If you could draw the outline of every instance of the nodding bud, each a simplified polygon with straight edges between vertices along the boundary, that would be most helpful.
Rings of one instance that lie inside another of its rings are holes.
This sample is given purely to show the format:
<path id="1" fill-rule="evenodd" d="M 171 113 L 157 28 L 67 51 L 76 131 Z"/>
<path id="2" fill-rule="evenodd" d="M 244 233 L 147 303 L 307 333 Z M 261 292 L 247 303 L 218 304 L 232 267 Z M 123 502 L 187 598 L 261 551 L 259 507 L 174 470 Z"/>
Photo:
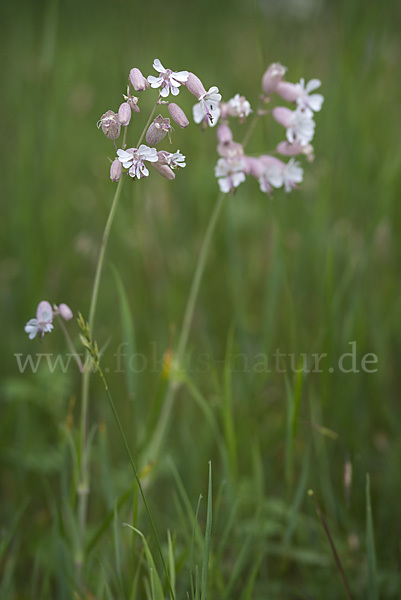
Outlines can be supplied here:
<path id="1" fill-rule="evenodd" d="M 102 129 L 103 133 L 108 139 L 115 140 L 119 137 L 121 129 L 121 125 L 118 119 L 118 117 L 113 111 L 109 110 L 104 114 L 102 116 L 98 122 L 97 126 Z"/>
<path id="2" fill-rule="evenodd" d="M 243 160 L 245 165 L 244 169 L 244 173 L 258 178 L 262 176 L 266 169 L 266 167 L 260 159 L 256 157 L 251 157 L 245 156 Z"/>
<path id="3" fill-rule="evenodd" d="M 130 69 L 129 78 L 130 82 L 134 89 L 139 92 L 144 90 L 149 89 L 150 85 L 147 80 L 143 75 L 141 71 L 137 68 Z"/>
<path id="4" fill-rule="evenodd" d="M 124 126 L 128 126 L 129 123 L 131 119 L 131 110 L 130 106 L 128 102 L 123 102 L 120 106 L 118 110 L 118 119 L 121 125 Z"/>
<path id="5" fill-rule="evenodd" d="M 268 96 L 275 91 L 279 83 L 282 79 L 286 72 L 286 68 L 279 63 L 272 63 L 265 72 L 262 79 L 262 88 L 267 97 Z"/>
<path id="6" fill-rule="evenodd" d="M 227 124 L 220 124 L 217 129 L 217 139 L 220 145 L 221 144 L 228 144 L 228 143 L 233 141 L 233 135 L 230 128 Z"/>
<path id="7" fill-rule="evenodd" d="M 182 128 L 184 128 L 188 126 L 189 125 L 189 121 L 184 112 L 177 104 L 173 103 L 169 103 L 168 106 L 168 110 L 172 119 Z"/>
<path id="8" fill-rule="evenodd" d="M 185 84 L 188 90 L 199 100 L 202 95 L 206 94 L 206 91 L 201 81 L 197 76 L 190 72 L 187 80 Z"/>
<path id="9" fill-rule="evenodd" d="M 277 86 L 275 91 L 280 97 L 289 102 L 295 102 L 300 95 L 300 92 L 296 85 L 292 83 L 284 81 L 280 81 Z"/>
<path id="10" fill-rule="evenodd" d="M 164 118 L 159 114 L 150 125 L 146 133 L 146 141 L 149 146 L 155 146 L 171 131 L 170 118 Z"/>
<path id="11" fill-rule="evenodd" d="M 160 174 L 166 178 L 170 180 L 175 179 L 175 174 L 171 168 L 166 164 L 165 153 L 161 151 L 157 153 L 159 161 L 151 163 L 152 167 Z"/>
<path id="12" fill-rule="evenodd" d="M 292 143 L 285 141 L 281 142 L 277 145 L 276 150 L 279 154 L 286 156 L 294 156 L 305 153 L 305 146 L 302 146 L 300 142 L 296 140 Z"/>
<path id="13" fill-rule="evenodd" d="M 115 159 L 112 163 L 110 169 L 110 179 L 114 182 L 116 182 L 120 180 L 122 172 L 122 163 L 117 159 Z"/>
<path id="14" fill-rule="evenodd" d="M 292 119 L 293 115 L 293 111 L 285 107 L 275 107 L 272 112 L 273 117 L 276 121 L 282 125 L 287 128 L 290 126 Z"/>
<path id="15" fill-rule="evenodd" d="M 64 303 L 61 303 L 58 307 L 58 311 L 61 317 L 65 320 L 70 320 L 73 318 L 73 314 L 69 306 Z"/>

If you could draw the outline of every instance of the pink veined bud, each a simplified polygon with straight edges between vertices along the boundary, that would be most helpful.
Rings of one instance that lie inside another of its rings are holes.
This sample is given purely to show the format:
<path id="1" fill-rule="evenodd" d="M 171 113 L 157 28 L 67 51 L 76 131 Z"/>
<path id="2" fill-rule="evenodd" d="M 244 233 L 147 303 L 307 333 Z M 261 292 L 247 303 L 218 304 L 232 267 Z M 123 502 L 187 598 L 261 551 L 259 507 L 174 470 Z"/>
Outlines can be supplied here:
<path id="1" fill-rule="evenodd" d="M 227 124 L 220 124 L 217 128 L 217 139 L 220 145 L 221 144 L 226 144 L 233 141 L 233 135 L 230 128 Z"/>
<path id="2" fill-rule="evenodd" d="M 265 167 L 277 166 L 281 168 L 285 168 L 285 164 L 279 159 L 275 157 L 268 155 L 260 155 L 259 160 L 263 163 Z"/>
<path id="3" fill-rule="evenodd" d="M 186 85 L 187 89 L 199 100 L 202 95 L 206 94 L 206 91 L 200 79 L 194 74 L 190 72 L 187 80 L 184 85 Z"/>
<path id="4" fill-rule="evenodd" d="M 260 160 L 260 158 L 255 157 L 251 157 L 245 156 L 243 160 L 245 165 L 244 172 L 245 174 L 253 176 L 257 178 L 261 177 L 266 169 L 266 165 Z"/>
<path id="5" fill-rule="evenodd" d="M 64 303 L 61 303 L 58 308 L 59 313 L 62 318 L 67 321 L 72 319 L 73 318 L 73 314 L 69 306 Z"/>
<path id="6" fill-rule="evenodd" d="M 53 313 L 52 308 L 49 302 L 45 301 L 41 301 L 38 306 L 37 309 L 36 317 L 39 324 L 48 324 L 52 323 L 53 317 Z"/>
<path id="7" fill-rule="evenodd" d="M 171 131 L 170 118 L 164 118 L 159 114 L 150 125 L 146 133 L 146 142 L 151 146 L 155 146 Z"/>
<path id="8" fill-rule="evenodd" d="M 147 80 L 143 75 L 141 71 L 137 68 L 130 69 L 129 78 L 130 82 L 134 89 L 139 92 L 150 88 L 150 85 Z"/>
<path id="9" fill-rule="evenodd" d="M 218 144 L 217 149 L 219 155 L 227 159 L 241 159 L 243 156 L 243 148 L 241 144 L 233 141 L 230 142 Z"/>
<path id="10" fill-rule="evenodd" d="M 174 180 L 175 178 L 175 174 L 170 167 L 166 164 L 162 164 L 162 162 L 154 162 L 150 164 L 152 165 L 152 167 L 161 175 L 166 178 L 170 180 Z"/>
<path id="11" fill-rule="evenodd" d="M 118 119 L 121 125 L 124 126 L 128 126 L 129 123 L 131 119 L 131 110 L 130 106 L 128 102 L 123 102 L 120 106 L 118 110 Z"/>
<path id="12" fill-rule="evenodd" d="M 276 90 L 278 84 L 281 80 L 285 74 L 286 68 L 279 63 L 272 63 L 267 69 L 264 74 L 262 80 L 262 88 L 267 97 L 270 95 Z"/>
<path id="13" fill-rule="evenodd" d="M 287 128 L 290 126 L 292 119 L 293 113 L 294 112 L 289 109 L 284 107 L 275 107 L 272 112 L 273 116 L 276 121 L 282 125 Z"/>
<path id="14" fill-rule="evenodd" d="M 296 85 L 292 83 L 284 81 L 280 81 L 277 86 L 275 91 L 280 97 L 289 102 L 295 102 L 299 96 L 300 92 Z"/>
<path id="15" fill-rule="evenodd" d="M 114 182 L 116 182 L 120 180 L 122 173 L 122 163 L 117 159 L 115 159 L 112 163 L 110 169 L 110 179 Z"/>
<path id="16" fill-rule="evenodd" d="M 189 125 L 189 121 L 184 112 L 177 104 L 173 103 L 169 103 L 168 105 L 168 109 L 171 117 L 181 128 L 185 128 Z"/>
<path id="17" fill-rule="evenodd" d="M 108 139 L 115 140 L 120 136 L 121 126 L 117 115 L 112 111 L 110 110 L 104 113 L 98 122 L 97 126 L 102 129 L 103 133 Z"/>

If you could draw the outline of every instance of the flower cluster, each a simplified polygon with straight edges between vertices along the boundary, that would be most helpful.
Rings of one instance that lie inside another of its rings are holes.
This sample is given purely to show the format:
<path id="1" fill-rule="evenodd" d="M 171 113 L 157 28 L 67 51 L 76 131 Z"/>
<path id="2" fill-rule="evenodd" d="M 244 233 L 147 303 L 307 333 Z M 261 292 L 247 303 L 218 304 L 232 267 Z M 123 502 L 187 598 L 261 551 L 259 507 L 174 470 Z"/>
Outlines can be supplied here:
<path id="1" fill-rule="evenodd" d="M 315 130 L 314 112 L 320 111 L 323 101 L 323 95 L 313 93 L 321 84 L 319 80 L 313 79 L 306 84 L 303 78 L 297 85 L 283 80 L 286 70 L 280 63 L 274 63 L 268 67 L 262 78 L 262 87 L 261 104 L 256 113 L 256 118 L 271 114 L 276 121 L 286 129 L 286 139 L 277 145 L 275 154 L 291 157 L 288 163 L 283 162 L 279 157 L 268 154 L 260 155 L 256 157 L 245 154 L 244 145 L 234 141 L 229 122 L 230 117 L 238 118 L 242 124 L 252 112 L 250 104 L 246 98 L 237 94 L 226 103 L 222 101 L 217 88 L 210 88 L 209 92 L 204 91 L 199 96 L 199 103 L 193 107 L 194 122 L 215 126 L 219 120 L 217 129 L 218 153 L 220 157 L 215 168 L 215 172 L 221 192 L 229 193 L 245 181 L 247 175 L 255 177 L 258 181 L 261 191 L 270 195 L 273 189 L 283 187 L 287 194 L 303 180 L 303 169 L 293 157 L 304 154 L 310 162 L 314 158 L 311 144 Z M 267 112 L 265 105 L 271 102 L 273 93 L 296 106 L 292 109 L 280 105 Z"/>
<path id="2" fill-rule="evenodd" d="M 185 157 L 179 150 L 172 153 L 166 150 L 160 150 L 156 147 L 167 135 L 171 144 L 171 134 L 173 130 L 170 119 L 181 128 L 185 128 L 189 125 L 189 121 L 181 107 L 177 103 L 168 101 L 169 95 L 177 97 L 182 86 L 186 87 L 198 100 L 195 121 L 199 123 L 205 118 L 211 123 L 216 122 L 221 113 L 218 107 L 221 96 L 217 87 L 211 87 L 207 93 L 199 77 L 188 71 L 174 71 L 163 66 L 159 59 L 154 59 L 153 66 L 158 76 L 149 75 L 147 79 L 137 67 L 130 70 L 127 91 L 123 102 L 116 113 L 110 110 L 103 114 L 98 123 L 105 136 L 113 141 L 117 156 L 111 163 L 110 176 L 112 181 L 119 181 L 123 173 L 127 173 L 132 179 L 141 179 L 149 176 L 148 162 L 159 174 L 171 180 L 175 178 L 175 170 L 186 166 Z M 136 147 L 126 147 L 126 130 L 134 113 L 140 112 L 139 98 L 131 92 L 143 92 L 150 89 L 159 89 L 159 95 L 155 105 L 166 106 L 170 117 L 164 117 L 160 114 L 152 121 L 140 137 Z M 122 148 L 117 148 L 116 141 L 124 129 Z M 146 144 L 141 142 L 144 136 Z"/>
<path id="3" fill-rule="evenodd" d="M 52 309 L 51 304 L 47 301 L 41 301 L 37 308 L 36 317 L 28 321 L 25 327 L 25 331 L 29 334 L 29 339 L 34 339 L 38 333 L 42 338 L 45 333 L 51 332 L 53 328 L 53 318 L 56 316 L 60 316 L 67 321 L 72 319 L 73 315 L 72 311 L 66 304 L 62 303 L 58 306 L 54 304 Z"/>

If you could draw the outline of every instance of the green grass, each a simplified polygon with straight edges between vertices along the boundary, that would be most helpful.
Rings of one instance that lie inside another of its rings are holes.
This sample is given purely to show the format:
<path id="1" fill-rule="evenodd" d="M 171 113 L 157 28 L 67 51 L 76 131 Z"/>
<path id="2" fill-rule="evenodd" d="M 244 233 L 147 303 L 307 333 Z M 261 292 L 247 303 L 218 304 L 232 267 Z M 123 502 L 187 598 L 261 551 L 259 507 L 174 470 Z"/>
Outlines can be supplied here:
<path id="1" fill-rule="evenodd" d="M 315 163 L 305 165 L 305 179 L 299 191 L 266 198 L 251 179 L 226 200 L 214 232 L 181 370 L 169 372 L 180 383 L 157 460 L 147 454 L 169 383 L 162 360 L 178 342 L 191 281 L 209 219 L 217 200 L 215 131 L 200 132 L 194 125 L 173 134 L 173 146 L 187 156 L 187 166 L 172 183 L 155 177 L 137 184 L 125 183 L 109 241 L 93 337 L 104 350 L 102 366 L 143 485 L 175 597 L 192 599 L 343 598 L 342 582 L 324 530 L 306 490 L 311 489 L 323 513 L 354 598 L 396 598 L 401 585 L 399 570 L 401 426 L 399 391 L 401 300 L 399 284 L 401 208 L 399 121 L 399 6 L 392 1 L 383 6 L 361 2 L 320 2 L 304 20 L 290 8 L 276 12 L 271 2 L 169 3 L 49 2 L 9 4 L 1 7 L 2 81 L 2 137 L 0 303 L 3 317 L 0 398 L 0 597 L 7 599 L 127 599 L 169 597 L 168 579 L 100 378 L 92 374 L 90 401 L 90 489 L 81 579 L 77 582 L 75 561 L 80 549 L 76 507 L 79 459 L 80 374 L 73 369 L 51 373 L 44 362 L 36 373 L 20 373 L 14 354 L 67 352 L 60 327 L 42 341 L 30 341 L 23 329 L 41 299 L 66 303 L 87 319 L 99 244 L 115 189 L 107 175 L 112 146 L 96 128 L 98 117 L 120 103 L 129 69 L 136 65 L 150 75 L 152 60 L 197 73 L 207 86 L 218 85 L 225 99 L 240 91 L 256 107 L 263 70 L 275 60 L 288 66 L 288 80 L 321 78 L 325 103 L 316 118 Z M 266 126 L 256 130 L 248 149 L 251 154 L 273 149 L 281 129 L 266 118 Z M 302 354 L 326 353 L 320 372 L 294 373 Z M 355 347 L 359 372 L 328 371 Z M 119 344 L 128 355 L 139 354 L 132 370 L 116 369 Z M 363 372 L 360 359 L 369 352 L 378 356 L 377 373 Z M 344 465 L 350 459 L 353 474 L 348 500 L 344 488 Z M 151 108 L 144 95 L 142 112 L 134 117 L 140 132 Z M 72 322 L 68 329 L 78 345 L 79 328 Z M 282 358 L 278 369 L 274 358 L 276 351 L 295 356 Z M 192 101 L 182 94 L 183 108 L 190 114 Z M 211 460 L 214 492 L 207 473 Z M 241 140 L 245 126 L 234 131 Z"/>

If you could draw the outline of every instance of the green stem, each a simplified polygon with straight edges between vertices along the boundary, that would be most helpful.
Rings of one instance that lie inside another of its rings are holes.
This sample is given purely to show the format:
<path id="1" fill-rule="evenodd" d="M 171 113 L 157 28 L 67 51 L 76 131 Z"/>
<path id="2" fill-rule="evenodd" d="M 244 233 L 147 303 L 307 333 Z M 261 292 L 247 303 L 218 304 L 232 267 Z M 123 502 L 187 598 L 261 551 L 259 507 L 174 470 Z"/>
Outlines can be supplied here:
<path id="1" fill-rule="evenodd" d="M 87 506 L 87 502 L 89 491 L 89 462 L 87 438 L 90 376 L 91 374 L 89 353 L 87 351 L 84 363 L 81 384 L 80 438 L 79 443 L 80 469 L 80 480 L 78 486 L 78 555 L 76 558 L 76 566 L 79 579 L 80 577 L 83 560 L 83 552 L 86 524 Z M 101 279 L 103 269 L 106 250 L 111 228 L 113 223 L 125 177 L 123 175 L 119 180 L 102 238 L 96 269 L 90 304 L 88 322 L 90 332 L 92 336 Z M 137 143 L 137 148 L 141 144 L 159 102 L 160 96 L 159 96 L 144 127 Z"/>
<path id="2" fill-rule="evenodd" d="M 181 330 L 174 361 L 180 369 L 184 357 L 195 306 L 199 291 L 202 278 L 204 272 L 212 237 L 225 200 L 225 194 L 220 193 L 210 218 L 197 263 L 188 298 Z M 164 436 L 168 425 L 176 392 L 179 386 L 179 382 L 173 376 L 170 380 L 162 408 L 151 439 L 144 453 L 145 462 L 156 459 Z"/>
<path id="3" fill-rule="evenodd" d="M 78 536 L 79 542 L 78 555 L 76 560 L 76 564 L 79 574 L 81 569 L 83 560 L 83 550 L 86 525 L 87 503 L 89 490 L 88 449 L 87 438 L 89 395 L 89 387 L 91 371 L 90 368 L 89 353 L 87 351 L 85 359 L 81 387 L 80 439 L 79 445 L 80 467 L 80 479 L 78 487 Z M 101 278 L 107 244 L 111 228 L 115 215 L 123 184 L 125 178 L 121 177 L 118 183 L 103 235 L 97 264 L 89 311 L 89 320 L 88 320 L 90 331 L 92 331 L 94 322 Z"/>

